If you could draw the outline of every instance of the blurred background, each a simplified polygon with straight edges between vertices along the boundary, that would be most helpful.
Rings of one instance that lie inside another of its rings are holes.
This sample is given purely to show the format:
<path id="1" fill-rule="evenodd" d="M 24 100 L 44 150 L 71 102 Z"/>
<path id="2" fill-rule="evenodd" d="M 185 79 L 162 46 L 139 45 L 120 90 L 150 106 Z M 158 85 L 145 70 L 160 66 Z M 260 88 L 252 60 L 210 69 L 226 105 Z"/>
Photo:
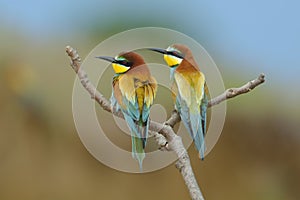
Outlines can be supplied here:
<path id="1" fill-rule="evenodd" d="M 103 165 L 91 156 L 83 146 L 76 132 L 72 115 L 72 92 L 75 76 L 65 52 L 65 45 L 76 47 L 83 59 L 99 42 L 118 32 L 137 27 L 156 26 L 174 29 L 190 36 L 200 43 L 212 57 L 221 71 L 226 88 L 239 86 L 256 77 L 262 72 L 266 74 L 266 83 L 248 94 L 227 101 L 227 116 L 224 129 L 216 146 L 203 162 L 199 161 L 193 146 L 189 149 L 192 165 L 204 196 L 209 200 L 228 199 L 295 200 L 300 199 L 300 139 L 299 130 L 300 108 L 300 80 L 298 76 L 300 72 L 300 23 L 299 2 L 295 0 L 240 1 L 236 0 L 220 1 L 126 1 L 115 0 L 107 1 L 32 1 L 0 0 L 0 168 L 0 199 L 6 200 L 21 199 L 27 200 L 44 199 L 73 199 L 189 199 L 189 194 L 180 175 L 174 165 L 155 172 L 140 175 L 118 172 Z"/>

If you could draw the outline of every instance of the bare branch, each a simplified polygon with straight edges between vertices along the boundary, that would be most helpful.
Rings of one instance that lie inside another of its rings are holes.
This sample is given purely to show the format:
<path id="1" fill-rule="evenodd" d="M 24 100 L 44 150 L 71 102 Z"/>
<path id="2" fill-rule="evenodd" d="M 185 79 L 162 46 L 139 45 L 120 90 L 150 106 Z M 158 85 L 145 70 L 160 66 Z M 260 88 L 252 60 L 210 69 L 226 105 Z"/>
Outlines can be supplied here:
<path id="1" fill-rule="evenodd" d="M 253 80 L 238 88 L 232 88 L 228 89 L 222 94 L 216 97 L 211 100 L 210 101 L 208 106 L 211 107 L 220 103 L 226 100 L 237 96 L 243 94 L 247 93 L 251 91 L 256 87 L 265 82 L 265 76 L 264 74 L 260 74 L 257 78 Z"/>
<path id="2" fill-rule="evenodd" d="M 169 125 L 173 128 L 176 124 L 177 122 L 178 124 L 181 120 L 179 113 L 178 114 L 177 110 L 173 110 L 171 116 L 165 123 L 165 124 Z"/>
<path id="3" fill-rule="evenodd" d="M 109 112 L 112 112 L 110 103 L 101 93 L 97 91 L 96 87 L 91 83 L 88 77 L 88 76 L 84 70 L 80 69 L 81 63 L 81 59 L 79 55 L 76 50 L 69 46 L 67 46 L 66 49 L 66 51 L 71 60 L 71 62 L 70 64 L 73 69 L 77 74 L 77 75 L 83 86 L 88 92 L 91 96 L 91 98 L 96 100 L 100 105 L 103 109 Z"/>
<path id="4" fill-rule="evenodd" d="M 168 146 L 168 141 L 166 139 L 163 135 L 158 133 L 159 132 L 149 131 L 149 136 L 153 136 L 155 140 L 159 146 L 159 149 L 162 151 L 170 151 L 170 149 L 168 148 L 169 144 Z"/>
<path id="5" fill-rule="evenodd" d="M 175 124 L 181 121 L 180 116 L 176 110 L 174 110 L 170 118 L 163 124 L 157 122 L 151 121 L 149 128 L 150 132 L 155 138 L 158 144 L 162 150 L 174 151 L 178 158 L 176 165 L 182 175 L 186 185 L 189 190 L 191 198 L 197 200 L 204 200 L 201 192 L 194 175 L 193 171 L 191 167 L 190 160 L 187 152 L 183 144 L 180 136 L 176 135 L 173 129 Z M 98 102 L 101 107 L 105 110 L 112 113 L 117 116 L 123 118 L 123 114 L 120 112 L 115 112 L 115 109 L 111 107 L 110 103 L 96 88 L 90 81 L 87 75 L 84 70 L 80 69 L 81 64 L 81 60 L 76 50 L 69 46 L 67 46 L 66 51 L 71 60 L 71 65 L 73 69 L 76 73 L 83 86 L 88 92 L 91 96 L 91 98 Z M 209 107 L 220 103 L 225 100 L 236 96 L 240 94 L 246 93 L 253 89 L 257 86 L 264 82 L 264 75 L 261 75 L 259 78 L 254 80 L 239 88 L 235 88 L 229 89 L 219 96 L 213 99 L 209 103 Z"/>

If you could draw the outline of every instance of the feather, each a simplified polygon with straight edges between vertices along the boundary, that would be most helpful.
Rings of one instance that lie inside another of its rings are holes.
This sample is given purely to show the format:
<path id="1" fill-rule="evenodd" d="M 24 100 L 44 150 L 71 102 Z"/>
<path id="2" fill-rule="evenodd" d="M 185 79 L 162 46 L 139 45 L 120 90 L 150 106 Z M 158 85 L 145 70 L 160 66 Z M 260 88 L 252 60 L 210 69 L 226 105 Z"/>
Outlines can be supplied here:
<path id="1" fill-rule="evenodd" d="M 120 109 L 120 106 L 117 101 L 117 100 L 114 95 L 114 91 L 112 91 L 112 94 L 110 99 L 111 107 L 116 109 L 115 110 L 117 113 Z"/>
<path id="2" fill-rule="evenodd" d="M 147 128 L 146 127 L 142 127 L 141 125 L 136 123 L 128 114 L 124 113 L 124 117 L 126 121 L 131 133 L 132 149 L 132 157 L 137 160 L 138 160 L 141 171 L 142 169 L 142 163 L 145 156 L 144 148 L 146 143 L 146 138 L 142 138 L 141 135 L 143 131 L 144 133 L 144 135 L 147 130 Z"/>
<path id="3" fill-rule="evenodd" d="M 130 102 L 135 103 L 136 100 L 135 95 L 135 88 L 134 79 L 132 77 L 125 74 L 125 75 L 120 76 L 119 81 L 119 86 L 122 96 L 127 98 L 126 99 Z"/>
<path id="4" fill-rule="evenodd" d="M 174 76 L 179 93 L 182 99 L 186 102 L 187 106 L 190 106 L 191 102 L 191 93 L 189 89 L 190 88 L 190 84 L 188 79 L 186 77 L 179 73 L 174 73 Z"/>
<path id="5" fill-rule="evenodd" d="M 203 80 L 204 76 L 201 72 L 188 74 L 182 74 L 176 71 L 175 70 L 174 77 L 174 83 L 173 87 L 177 88 L 176 99 L 175 106 L 179 113 L 183 122 L 191 137 L 193 138 L 195 146 L 200 155 L 200 159 L 204 159 L 205 147 L 205 141 L 204 137 L 206 130 L 206 117 L 207 99 L 205 94 L 204 96 L 204 88 L 205 80 Z"/>
<path id="6" fill-rule="evenodd" d="M 130 79 L 125 73 L 119 80 L 118 86 L 120 91 L 119 93 L 123 95 L 121 103 L 122 103 L 121 109 L 123 113 L 125 119 L 130 130 L 132 139 L 132 154 L 133 158 L 138 160 L 141 170 L 142 168 L 142 163 L 145 156 L 144 148 L 145 148 L 147 141 L 149 125 L 149 120 L 150 106 L 152 105 L 156 90 L 156 84 L 151 84 L 147 81 L 142 81 L 135 77 Z M 132 88 L 129 87 L 134 87 L 134 93 L 132 96 Z M 129 81 L 131 83 L 125 83 L 125 81 Z"/>
<path id="7" fill-rule="evenodd" d="M 204 136 L 205 136 L 207 129 L 207 120 L 206 122 L 207 118 L 207 112 L 208 100 L 208 96 L 207 91 L 209 90 L 205 90 L 202 101 L 201 102 L 200 108 L 201 112 L 202 125 L 203 129 Z M 205 86 L 206 88 L 206 85 Z"/>
<path id="8" fill-rule="evenodd" d="M 143 140 L 142 142 L 141 138 L 131 136 L 133 137 L 131 137 L 132 145 L 132 157 L 137 160 L 138 160 L 139 163 L 140 171 L 142 171 L 142 163 L 145 157 L 145 154 L 143 144 Z"/>

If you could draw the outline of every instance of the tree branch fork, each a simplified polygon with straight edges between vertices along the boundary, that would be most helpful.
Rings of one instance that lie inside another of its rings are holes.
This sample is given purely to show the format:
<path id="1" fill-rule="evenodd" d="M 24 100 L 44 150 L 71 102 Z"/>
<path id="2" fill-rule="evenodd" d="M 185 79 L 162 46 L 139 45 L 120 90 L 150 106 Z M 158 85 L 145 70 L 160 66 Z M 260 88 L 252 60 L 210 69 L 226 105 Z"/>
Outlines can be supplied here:
<path id="1" fill-rule="evenodd" d="M 186 149 L 183 144 L 181 137 L 176 134 L 173 129 L 174 126 L 181 121 L 179 114 L 175 109 L 168 120 L 162 124 L 154 121 L 150 121 L 149 132 L 152 136 L 153 135 L 161 150 L 168 151 L 174 151 L 176 154 L 178 159 L 175 165 L 180 172 L 182 176 L 189 191 L 191 198 L 197 200 L 205 200 L 201 192 L 190 164 L 190 159 Z M 80 68 L 81 64 L 81 59 L 79 55 L 75 49 L 69 46 L 66 47 L 66 52 L 72 62 L 70 64 L 73 69 L 77 75 L 81 83 L 84 88 L 95 101 L 105 110 L 119 117 L 123 118 L 123 115 L 121 111 L 116 112 L 115 109 L 111 106 L 110 101 L 105 98 L 96 88 L 90 81 L 87 74 L 84 70 Z M 207 107 L 211 107 L 220 103 L 226 100 L 251 91 L 258 86 L 265 82 L 265 74 L 260 74 L 257 78 L 253 80 L 238 88 L 232 88 L 228 89 L 220 95 L 210 100 Z"/>

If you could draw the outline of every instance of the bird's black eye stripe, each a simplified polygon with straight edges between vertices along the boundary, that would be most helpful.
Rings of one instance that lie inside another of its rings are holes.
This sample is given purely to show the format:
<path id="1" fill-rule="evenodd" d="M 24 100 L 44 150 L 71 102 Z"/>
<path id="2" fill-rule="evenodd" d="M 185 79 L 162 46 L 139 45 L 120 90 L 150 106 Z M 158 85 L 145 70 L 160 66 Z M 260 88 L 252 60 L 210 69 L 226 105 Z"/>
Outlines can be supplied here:
<path id="1" fill-rule="evenodd" d="M 117 63 L 122 65 L 130 67 L 132 64 L 132 63 L 125 60 L 119 60 L 121 61 L 117 61 Z"/>
<path id="2" fill-rule="evenodd" d="M 178 52 L 174 51 L 170 51 L 166 54 L 172 55 L 179 58 L 183 59 L 185 57 Z"/>

